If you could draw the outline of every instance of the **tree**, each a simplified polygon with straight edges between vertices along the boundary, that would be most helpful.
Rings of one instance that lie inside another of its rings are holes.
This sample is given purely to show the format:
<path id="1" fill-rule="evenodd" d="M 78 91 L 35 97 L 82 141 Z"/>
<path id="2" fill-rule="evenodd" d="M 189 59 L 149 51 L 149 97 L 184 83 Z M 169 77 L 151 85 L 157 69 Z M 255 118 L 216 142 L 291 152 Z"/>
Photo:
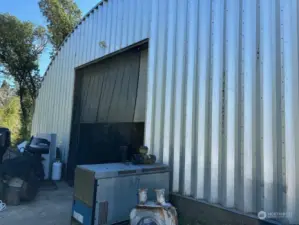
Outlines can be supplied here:
<path id="1" fill-rule="evenodd" d="M 20 106 L 19 97 L 15 96 L 11 96 L 4 105 L 0 107 L 0 126 L 9 128 L 11 132 L 11 137 L 13 146 L 19 140 L 20 136 L 21 123 L 20 114 Z"/>
<path id="2" fill-rule="evenodd" d="M 81 12 L 76 3 L 71 0 L 39 0 L 39 6 L 42 13 L 46 18 L 48 23 L 47 27 L 49 34 L 49 39 L 54 48 L 54 54 L 58 50 L 63 41 L 66 37 L 73 29 L 80 20 L 81 18 Z"/>
<path id="3" fill-rule="evenodd" d="M 37 95 L 41 79 L 39 75 L 39 71 L 38 60 L 39 56 L 43 51 L 47 43 L 46 29 L 40 26 L 35 26 L 29 22 L 22 22 L 12 15 L 6 14 L 0 14 L 0 74 L 10 77 L 16 82 L 17 90 L 17 95 L 19 96 L 21 112 L 22 128 L 22 135 L 28 136 L 30 132 L 30 128 L 29 126 L 34 105 L 34 102 Z"/>

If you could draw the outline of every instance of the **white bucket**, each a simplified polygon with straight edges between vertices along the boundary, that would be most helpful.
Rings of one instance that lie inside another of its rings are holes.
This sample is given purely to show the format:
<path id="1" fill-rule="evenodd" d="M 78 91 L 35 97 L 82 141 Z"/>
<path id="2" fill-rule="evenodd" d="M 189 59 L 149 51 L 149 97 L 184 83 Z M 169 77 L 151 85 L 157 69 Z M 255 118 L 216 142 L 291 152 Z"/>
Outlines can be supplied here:
<path id="1" fill-rule="evenodd" d="M 139 189 L 138 193 L 139 195 L 139 204 L 145 204 L 147 200 L 147 193 L 148 189 Z"/>
<path id="2" fill-rule="evenodd" d="M 52 179 L 53 181 L 57 181 L 61 179 L 62 169 L 62 163 L 59 161 L 57 161 L 53 163 L 52 168 Z"/>

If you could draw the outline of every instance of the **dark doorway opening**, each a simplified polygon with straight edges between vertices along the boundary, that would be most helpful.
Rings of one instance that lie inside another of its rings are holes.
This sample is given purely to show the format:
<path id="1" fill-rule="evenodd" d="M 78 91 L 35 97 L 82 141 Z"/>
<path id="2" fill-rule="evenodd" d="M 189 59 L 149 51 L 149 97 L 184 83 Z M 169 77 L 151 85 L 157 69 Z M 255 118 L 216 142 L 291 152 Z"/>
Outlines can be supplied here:
<path id="1" fill-rule="evenodd" d="M 123 160 L 122 146 L 127 146 L 127 152 L 126 157 L 129 161 L 136 150 L 143 144 L 144 138 L 144 132 L 146 92 L 147 60 L 147 45 L 142 45 L 116 55 L 78 70 L 76 72 L 71 136 L 67 169 L 67 179 L 71 182 L 74 178 L 74 171 L 77 165 L 119 162 Z"/>

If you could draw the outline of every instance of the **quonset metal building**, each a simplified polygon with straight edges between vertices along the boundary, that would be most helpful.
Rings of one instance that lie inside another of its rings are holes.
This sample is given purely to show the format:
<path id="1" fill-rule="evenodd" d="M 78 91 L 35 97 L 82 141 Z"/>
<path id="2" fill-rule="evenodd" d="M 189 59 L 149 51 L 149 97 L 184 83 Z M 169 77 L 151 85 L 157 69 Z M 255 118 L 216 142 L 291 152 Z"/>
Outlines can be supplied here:
<path id="1" fill-rule="evenodd" d="M 205 202 L 231 209 L 250 215 L 255 215 L 262 210 L 269 213 L 280 212 L 293 223 L 299 223 L 299 138 L 295 138 L 299 131 L 298 30 L 298 2 L 294 0 L 277 1 L 241 0 L 111 0 L 101 2 L 87 14 L 81 22 L 66 39 L 47 70 L 37 99 L 31 132 L 56 132 L 65 162 L 72 160 L 73 164 L 81 163 L 78 158 L 90 153 L 88 147 L 83 154 L 72 154 L 78 146 L 84 132 L 89 132 L 88 124 L 113 123 L 140 123 L 136 129 L 152 153 L 156 155 L 158 160 L 170 165 L 172 169 L 172 187 L 174 201 L 180 197 L 179 205 L 184 200 L 197 199 L 192 204 Z M 127 91 L 119 91 L 120 100 L 114 101 L 115 90 L 122 90 L 122 84 Z M 120 86 L 115 88 L 121 74 L 128 82 L 120 81 Z M 103 99 L 101 94 L 110 92 L 109 96 Z M 95 139 L 102 135 L 87 134 Z M 100 133 L 100 128 L 91 128 Z M 109 102 L 101 105 L 107 98 Z M 185 207 L 178 208 L 184 212 Z"/>

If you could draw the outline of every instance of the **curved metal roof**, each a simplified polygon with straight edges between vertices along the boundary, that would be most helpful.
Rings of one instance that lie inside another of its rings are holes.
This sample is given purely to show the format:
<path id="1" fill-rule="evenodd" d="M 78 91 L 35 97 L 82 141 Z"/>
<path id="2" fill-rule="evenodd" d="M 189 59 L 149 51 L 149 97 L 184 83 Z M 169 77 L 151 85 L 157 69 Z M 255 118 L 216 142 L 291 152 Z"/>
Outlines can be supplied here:
<path id="1" fill-rule="evenodd" d="M 47 68 L 44 73 L 44 76 L 42 77 L 46 76 L 49 69 L 53 62 L 56 58 L 56 57 L 59 53 L 61 49 L 65 44 L 68 40 L 72 34 L 84 20 L 86 20 L 90 15 L 91 14 L 101 5 L 103 5 L 103 2 L 108 2 L 108 0 L 100 0 L 100 2 L 95 5 L 91 10 L 87 12 L 77 24 L 71 32 L 67 35 L 58 49 L 58 50 L 53 57 L 50 62 Z"/>

